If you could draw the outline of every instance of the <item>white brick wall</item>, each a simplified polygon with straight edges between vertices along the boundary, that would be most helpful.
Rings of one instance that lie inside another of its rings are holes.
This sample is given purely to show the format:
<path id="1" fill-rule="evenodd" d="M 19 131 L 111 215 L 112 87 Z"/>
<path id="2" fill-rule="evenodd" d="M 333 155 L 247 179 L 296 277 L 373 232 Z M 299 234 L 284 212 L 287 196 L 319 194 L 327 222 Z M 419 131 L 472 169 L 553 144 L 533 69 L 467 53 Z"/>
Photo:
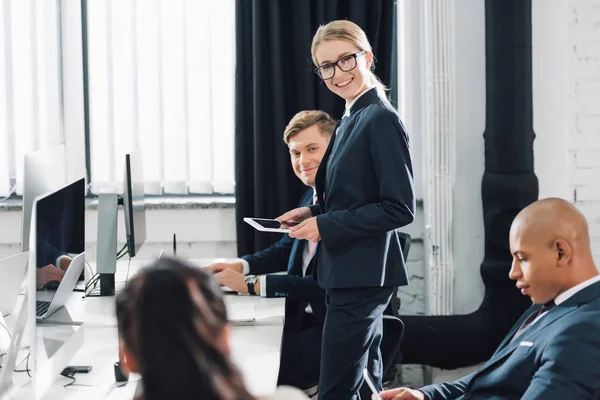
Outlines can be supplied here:
<path id="1" fill-rule="evenodd" d="M 571 129 L 569 135 L 569 150 L 570 154 L 569 183 L 575 204 L 584 214 L 588 220 L 592 242 L 592 247 L 596 262 L 600 262 L 600 0 L 569 0 L 568 25 L 569 47 L 569 120 Z"/>

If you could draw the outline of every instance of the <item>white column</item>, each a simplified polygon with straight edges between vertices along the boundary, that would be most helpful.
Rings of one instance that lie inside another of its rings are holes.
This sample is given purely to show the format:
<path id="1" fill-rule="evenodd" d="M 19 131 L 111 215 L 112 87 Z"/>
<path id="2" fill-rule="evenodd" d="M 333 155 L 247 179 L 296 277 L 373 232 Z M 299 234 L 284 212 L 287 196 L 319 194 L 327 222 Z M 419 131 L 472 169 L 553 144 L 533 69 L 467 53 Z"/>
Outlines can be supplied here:
<path id="1" fill-rule="evenodd" d="M 539 198 L 552 197 L 560 197 L 572 201 L 573 195 L 569 189 L 569 153 L 565 150 L 569 148 L 569 79 L 568 16 L 567 0 L 532 0 L 532 81 L 534 130 L 536 137 L 534 144 L 534 168 L 539 181 Z"/>
<path id="2" fill-rule="evenodd" d="M 454 184 L 456 127 L 455 114 L 455 79 L 454 4 L 453 0 L 425 0 L 423 4 L 423 44 L 424 54 L 423 67 L 424 73 L 422 82 L 423 94 L 423 131 L 425 164 L 424 175 L 424 207 L 426 226 L 425 248 L 428 277 L 428 312 L 434 315 L 449 315 L 453 313 L 454 291 L 454 268 L 452 247 L 453 197 L 452 189 Z"/>

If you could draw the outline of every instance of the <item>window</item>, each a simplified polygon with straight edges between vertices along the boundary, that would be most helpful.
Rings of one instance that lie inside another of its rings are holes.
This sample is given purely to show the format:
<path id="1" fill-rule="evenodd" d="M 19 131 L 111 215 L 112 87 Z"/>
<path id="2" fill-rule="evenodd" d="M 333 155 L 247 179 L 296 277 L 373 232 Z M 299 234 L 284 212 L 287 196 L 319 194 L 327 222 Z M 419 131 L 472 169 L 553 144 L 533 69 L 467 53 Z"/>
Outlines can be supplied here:
<path id="1" fill-rule="evenodd" d="M 0 7 L 0 159 L 0 198 L 20 189 L 24 153 L 51 145 L 79 141 L 65 136 L 63 91 L 70 77 L 63 76 L 68 60 L 62 47 L 70 38 L 60 34 L 67 24 L 82 24 L 86 27 L 80 59 L 87 53 L 87 100 L 89 107 L 88 161 L 92 192 L 122 185 L 124 153 L 140 147 L 144 158 L 144 173 L 147 194 L 191 194 L 234 193 L 234 85 L 235 63 L 235 0 L 225 0 L 209 4 L 194 0 L 122 0 L 86 1 L 86 20 L 71 12 L 69 21 L 61 21 L 61 10 L 67 2 L 7 0 Z M 84 137 L 86 133 L 75 128 L 76 134 Z"/>
<path id="2" fill-rule="evenodd" d="M 60 16 L 56 2 L 8 0 L 0 4 L 0 197 L 7 196 L 14 192 L 22 194 L 23 159 L 25 153 L 45 147 L 63 142 L 63 110 L 61 77 Z"/>
<path id="3" fill-rule="evenodd" d="M 115 1 L 89 1 L 87 12 L 87 39 L 89 86 L 91 180 L 93 193 L 123 179 L 123 153 L 130 149 L 140 147 L 143 151 L 146 192 L 152 194 L 233 193 L 234 169 L 234 133 L 235 9 L 233 0 L 206 3 L 194 0 L 119 0 Z"/>

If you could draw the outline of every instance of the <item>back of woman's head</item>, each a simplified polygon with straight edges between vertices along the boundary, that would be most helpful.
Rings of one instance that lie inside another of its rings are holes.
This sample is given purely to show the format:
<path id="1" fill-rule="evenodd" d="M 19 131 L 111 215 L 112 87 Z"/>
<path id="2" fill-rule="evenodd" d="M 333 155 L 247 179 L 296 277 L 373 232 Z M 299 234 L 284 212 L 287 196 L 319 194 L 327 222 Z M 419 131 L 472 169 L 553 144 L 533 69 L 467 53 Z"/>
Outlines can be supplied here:
<path id="1" fill-rule="evenodd" d="M 372 48 L 364 31 L 356 24 L 347 20 L 336 20 L 320 26 L 317 30 L 313 37 L 311 48 L 311 54 L 314 65 L 318 67 L 319 63 L 316 57 L 316 51 L 319 45 L 324 42 L 338 40 L 345 41 L 351 43 L 357 47 L 359 51 L 366 51 L 372 54 Z M 372 62 L 370 68 L 371 84 L 385 90 L 386 88 L 380 80 L 373 72 L 376 63 Z"/>
<path id="2" fill-rule="evenodd" d="M 227 325 L 227 315 L 221 289 L 211 276 L 202 270 L 177 259 L 161 258 L 139 272 L 117 297 L 116 307 L 120 339 L 131 356 L 135 358 L 138 370 L 143 379 L 143 399 L 148 400 L 181 399 L 234 400 L 253 399 L 244 387 L 241 376 L 231 362 L 223 343 L 226 339 L 224 335 Z"/>

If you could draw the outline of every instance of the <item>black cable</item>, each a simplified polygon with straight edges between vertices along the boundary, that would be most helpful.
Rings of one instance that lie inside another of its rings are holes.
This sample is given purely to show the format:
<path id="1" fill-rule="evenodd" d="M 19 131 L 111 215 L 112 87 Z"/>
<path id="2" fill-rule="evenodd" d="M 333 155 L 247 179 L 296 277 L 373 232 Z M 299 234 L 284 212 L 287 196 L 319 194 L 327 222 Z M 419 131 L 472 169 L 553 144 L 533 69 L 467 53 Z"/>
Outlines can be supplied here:
<path id="1" fill-rule="evenodd" d="M 62 386 L 65 388 L 67 388 L 71 386 L 80 386 L 91 387 L 94 385 L 80 384 L 75 384 L 76 380 L 75 376 L 78 372 L 76 368 L 72 367 L 66 367 L 60 374 L 60 375 L 70 379 L 72 379 L 72 381 Z"/>
<path id="2" fill-rule="evenodd" d="M 32 377 L 30 373 L 30 371 L 28 365 L 30 354 L 29 352 L 26 359 L 26 369 L 22 370 L 18 370 L 16 369 L 12 371 L 19 373 L 26 372 L 30 378 Z M 22 360 L 21 363 L 19 364 L 22 364 Z"/>
<path id="3" fill-rule="evenodd" d="M 123 383 L 117 386 L 120 388 L 123 387 L 132 383 L 137 383 L 141 380 L 139 379 L 132 381 L 128 381 Z"/>
<path id="4" fill-rule="evenodd" d="M 117 252 L 117 256 L 121 255 L 122 252 L 126 249 L 127 249 L 127 244 L 126 244 Z"/>
<path id="5" fill-rule="evenodd" d="M 96 273 L 89 281 L 86 285 L 84 291 L 84 292 L 87 297 L 88 293 L 88 290 L 90 290 L 90 288 L 94 289 L 96 285 L 100 278 L 100 274 Z"/>
<path id="6" fill-rule="evenodd" d="M 72 381 L 62 386 L 65 388 L 66 388 L 72 385 L 76 382 L 76 378 L 75 378 L 72 376 L 62 375 L 65 376 L 67 378 L 72 379 Z"/>
<path id="7" fill-rule="evenodd" d="M 14 185 L 9 191 L 8 195 L 4 197 L 0 198 L 0 203 L 1 203 L 9 199 L 14 192 L 15 194 L 16 189 L 16 185 Z"/>

